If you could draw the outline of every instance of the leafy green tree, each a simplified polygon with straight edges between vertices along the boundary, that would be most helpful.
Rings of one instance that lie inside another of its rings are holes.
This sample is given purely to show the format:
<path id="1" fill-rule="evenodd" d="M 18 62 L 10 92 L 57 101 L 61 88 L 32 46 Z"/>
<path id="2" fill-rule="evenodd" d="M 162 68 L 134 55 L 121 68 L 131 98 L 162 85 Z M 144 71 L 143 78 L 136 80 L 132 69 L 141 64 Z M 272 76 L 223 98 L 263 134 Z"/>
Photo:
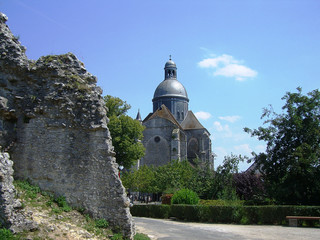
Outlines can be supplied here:
<path id="1" fill-rule="evenodd" d="M 125 101 L 124 101 L 117 97 L 109 96 L 111 95 L 106 95 L 104 98 L 105 104 L 108 109 L 107 113 L 107 117 L 115 116 L 118 117 L 122 115 L 126 115 L 127 111 L 132 107 Z"/>
<path id="2" fill-rule="evenodd" d="M 125 114 L 131 108 L 127 103 L 119 98 L 108 95 L 104 97 L 104 98 L 108 111 L 107 115 L 109 119 L 108 127 L 112 138 L 112 141 L 116 155 L 116 160 L 118 164 L 123 166 L 127 169 L 131 168 L 137 161 L 139 159 L 144 155 L 145 149 L 141 141 L 143 137 L 143 132 L 144 128 L 139 121 L 135 120 Z"/>
<path id="3" fill-rule="evenodd" d="M 278 114 L 271 109 L 265 109 L 262 118 L 268 118 L 265 122 L 268 126 L 252 130 L 248 128 L 243 129 L 260 140 L 264 140 L 267 144 L 266 153 L 261 153 L 255 156 L 254 160 L 261 169 L 269 195 L 280 203 L 293 204 L 319 204 L 320 200 L 320 94 L 319 90 L 315 90 L 303 96 L 301 88 L 297 88 L 298 93 L 293 93 L 287 92 L 283 98 L 286 102 L 282 108 L 284 113 Z"/>
<path id="4" fill-rule="evenodd" d="M 240 155 L 239 156 L 232 154 L 229 156 L 225 156 L 224 158 L 223 165 L 218 166 L 213 180 L 214 181 L 213 186 L 213 198 L 215 198 L 227 200 L 233 200 L 237 199 L 236 192 L 236 190 L 233 184 L 233 175 L 237 173 L 238 173 L 238 166 L 240 162 L 248 158 Z"/>
<path id="5" fill-rule="evenodd" d="M 182 188 L 188 188 L 192 180 L 194 174 L 194 170 L 190 164 L 187 160 L 180 161 L 180 163 L 178 160 L 174 160 L 163 166 L 158 167 L 156 171 L 157 185 L 158 188 L 160 192 L 170 191 L 174 192 Z"/>
<path id="6" fill-rule="evenodd" d="M 209 162 L 202 164 L 200 159 L 195 159 L 193 160 L 194 164 L 194 168 L 193 175 L 188 188 L 191 189 L 196 192 L 201 199 L 212 199 L 214 194 L 214 179 L 215 177 L 214 172 L 210 167 Z"/>
<path id="7" fill-rule="evenodd" d="M 132 172 L 126 172 L 123 177 L 122 179 L 124 186 L 132 191 L 136 191 L 144 193 L 153 193 L 158 192 L 158 190 L 156 184 L 155 170 L 154 167 L 150 166 L 151 167 L 144 165 L 137 170 Z"/>

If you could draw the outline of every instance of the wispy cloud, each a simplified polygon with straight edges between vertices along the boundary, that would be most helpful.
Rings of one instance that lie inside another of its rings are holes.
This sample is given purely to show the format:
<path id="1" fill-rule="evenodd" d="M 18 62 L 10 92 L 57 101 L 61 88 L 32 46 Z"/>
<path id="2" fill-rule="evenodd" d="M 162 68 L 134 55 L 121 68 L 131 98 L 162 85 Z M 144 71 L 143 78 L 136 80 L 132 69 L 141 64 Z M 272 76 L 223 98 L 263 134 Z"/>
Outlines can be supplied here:
<path id="1" fill-rule="evenodd" d="M 222 117 L 224 116 L 219 117 L 219 119 L 227 121 L 231 123 L 233 123 L 237 121 L 242 117 L 236 115 L 234 116 L 226 116 Z"/>
<path id="2" fill-rule="evenodd" d="M 211 116 L 211 114 L 207 112 L 199 111 L 201 112 L 196 112 L 195 115 L 198 119 L 206 120 L 210 118 Z"/>
<path id="3" fill-rule="evenodd" d="M 16 0 L 18 4 L 27 9 L 27 10 L 31 10 L 34 13 L 46 20 L 56 25 L 65 30 L 71 31 L 70 30 L 70 29 L 66 27 L 66 26 L 62 24 L 58 21 L 52 18 L 40 11 L 34 8 L 29 6 L 29 4 L 19 0 Z"/>
<path id="4" fill-rule="evenodd" d="M 198 65 L 203 68 L 208 68 L 213 70 L 213 75 L 216 76 L 233 77 L 238 81 L 243 81 L 247 79 L 248 78 L 252 78 L 257 76 L 257 72 L 254 70 L 244 65 L 239 61 L 237 60 L 232 56 L 225 54 L 223 54 L 223 55 L 215 57 L 209 58 L 207 58 L 199 62 Z"/>
<path id="5" fill-rule="evenodd" d="M 214 125 L 214 129 L 218 132 L 222 133 L 223 136 L 221 137 L 226 137 L 224 138 L 231 137 L 233 135 L 231 129 L 230 131 L 229 125 L 225 124 L 226 125 L 222 125 L 219 121 L 216 121 L 212 124 Z"/>
<path id="6" fill-rule="evenodd" d="M 243 144 L 235 146 L 234 147 L 235 151 L 236 149 L 237 154 L 239 154 L 247 156 L 251 156 L 251 154 L 253 151 L 249 145 L 250 144 Z"/>

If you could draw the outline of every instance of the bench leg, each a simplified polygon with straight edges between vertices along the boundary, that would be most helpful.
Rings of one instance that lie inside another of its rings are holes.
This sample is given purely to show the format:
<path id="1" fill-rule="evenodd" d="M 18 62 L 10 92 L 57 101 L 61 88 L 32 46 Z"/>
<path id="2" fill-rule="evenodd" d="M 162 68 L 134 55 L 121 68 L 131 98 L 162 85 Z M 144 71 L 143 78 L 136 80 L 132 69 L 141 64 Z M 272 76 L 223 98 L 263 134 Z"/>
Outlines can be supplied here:
<path id="1" fill-rule="evenodd" d="M 289 226 L 293 227 L 297 227 L 298 225 L 298 220 L 296 219 L 289 219 Z"/>

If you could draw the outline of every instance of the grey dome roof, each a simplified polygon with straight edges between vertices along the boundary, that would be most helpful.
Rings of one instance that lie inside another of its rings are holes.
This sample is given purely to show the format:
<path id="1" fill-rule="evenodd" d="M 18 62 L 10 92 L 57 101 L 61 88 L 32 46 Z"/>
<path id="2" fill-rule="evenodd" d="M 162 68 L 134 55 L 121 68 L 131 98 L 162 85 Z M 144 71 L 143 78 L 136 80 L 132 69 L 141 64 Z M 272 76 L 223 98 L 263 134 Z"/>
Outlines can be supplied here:
<path id="1" fill-rule="evenodd" d="M 176 68 L 176 64 L 170 59 L 170 60 L 166 62 L 165 67 L 165 68 L 169 68 L 167 67 L 172 68 L 172 67 Z"/>
<path id="2" fill-rule="evenodd" d="M 155 91 L 154 95 L 154 99 L 161 97 L 180 97 L 188 99 L 188 96 L 185 88 L 184 87 L 178 80 L 174 79 L 166 79 L 159 84 Z M 167 64 L 169 62 L 168 60 Z"/>

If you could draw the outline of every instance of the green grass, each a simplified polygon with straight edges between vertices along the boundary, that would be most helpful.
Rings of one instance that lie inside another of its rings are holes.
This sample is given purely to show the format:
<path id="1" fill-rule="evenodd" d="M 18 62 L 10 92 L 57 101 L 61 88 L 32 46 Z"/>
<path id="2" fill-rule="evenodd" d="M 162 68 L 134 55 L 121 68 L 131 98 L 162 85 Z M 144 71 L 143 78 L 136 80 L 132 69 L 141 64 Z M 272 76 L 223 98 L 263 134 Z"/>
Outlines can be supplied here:
<path id="1" fill-rule="evenodd" d="M 138 233 L 134 236 L 134 240 L 150 240 L 150 238 L 146 235 L 141 233 Z"/>
<path id="2" fill-rule="evenodd" d="M 68 205 L 64 196 L 56 197 L 55 199 L 54 195 L 47 192 L 41 191 L 39 187 L 33 185 L 26 181 L 15 180 L 14 183 L 16 189 L 18 193 L 19 198 L 24 206 L 40 207 L 40 209 L 49 211 L 49 214 L 60 215 L 64 216 L 63 213 L 65 212 L 67 213 L 73 210 L 78 210 L 73 208 Z M 94 219 L 87 215 L 83 215 L 84 209 L 78 208 L 79 212 L 84 216 L 84 223 L 78 227 L 82 227 L 89 232 L 101 237 L 112 236 L 110 240 L 124 240 L 122 234 L 117 231 L 112 232 L 112 231 L 109 227 L 108 221 L 104 219 Z M 0 226 L 0 240 L 15 240 L 26 239 L 25 236 L 27 236 L 28 232 L 24 232 L 19 234 L 14 235 L 11 231 Z M 40 233 L 37 229 L 32 235 L 32 240 L 48 240 L 48 237 L 39 236 Z M 136 240 L 148 240 L 149 238 L 145 234 L 137 233 L 134 238 Z M 68 217 L 66 216 L 59 220 L 62 221 L 67 221 Z"/>
<path id="3" fill-rule="evenodd" d="M 3 228 L 1 228 L 0 231 L 0 239 L 3 240 L 19 240 L 19 237 L 14 235 L 10 230 Z"/>

